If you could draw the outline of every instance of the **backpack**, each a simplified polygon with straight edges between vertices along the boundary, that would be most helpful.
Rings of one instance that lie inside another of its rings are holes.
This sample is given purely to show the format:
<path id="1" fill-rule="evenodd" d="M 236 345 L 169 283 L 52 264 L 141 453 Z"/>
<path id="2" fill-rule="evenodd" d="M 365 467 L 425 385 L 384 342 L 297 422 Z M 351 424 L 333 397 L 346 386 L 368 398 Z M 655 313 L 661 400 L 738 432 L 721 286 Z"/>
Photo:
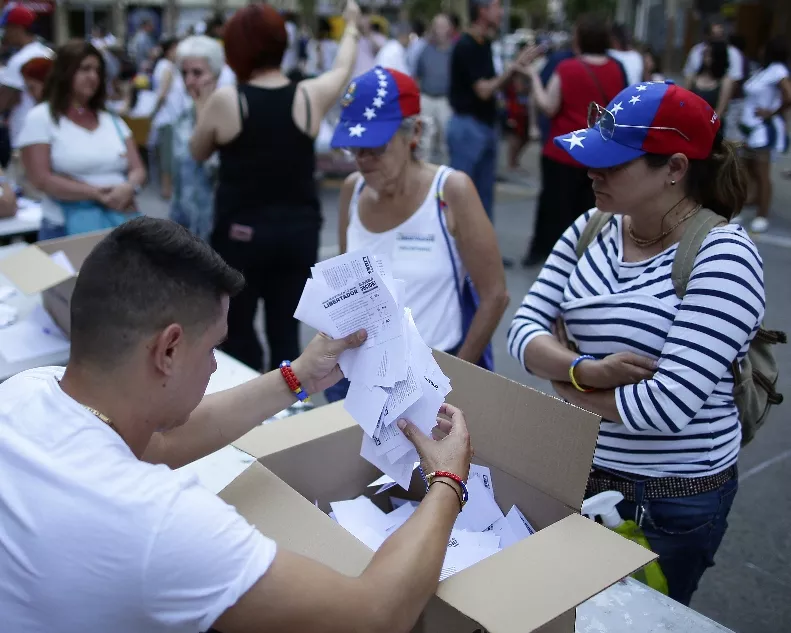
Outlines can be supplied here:
<path id="1" fill-rule="evenodd" d="M 786 332 L 764 329 L 763 324 L 758 330 L 741 364 L 735 358 L 731 366 L 734 378 L 734 397 L 742 429 L 742 447 L 749 443 L 764 423 L 772 406 L 782 403 L 784 397 L 775 390 L 779 372 L 772 349 L 773 345 L 787 342 Z M 683 300 L 696 257 L 704 240 L 712 229 L 727 224 L 723 217 L 707 209 L 700 209 L 688 222 L 687 228 L 679 243 L 673 262 L 671 276 L 676 295 Z M 581 234 L 576 249 L 577 258 L 581 258 L 594 239 L 614 215 L 596 210 Z"/>

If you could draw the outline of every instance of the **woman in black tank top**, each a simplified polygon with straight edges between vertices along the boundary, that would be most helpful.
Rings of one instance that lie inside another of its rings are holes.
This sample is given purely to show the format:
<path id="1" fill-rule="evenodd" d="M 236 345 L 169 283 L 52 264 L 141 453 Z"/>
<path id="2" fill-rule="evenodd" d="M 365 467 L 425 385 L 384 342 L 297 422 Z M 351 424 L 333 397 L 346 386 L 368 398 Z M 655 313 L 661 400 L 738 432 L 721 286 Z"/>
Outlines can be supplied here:
<path id="1" fill-rule="evenodd" d="M 322 219 L 315 175 L 314 143 L 321 120 L 339 97 L 351 74 L 359 35 L 355 25 L 360 10 L 352 3 L 345 14 L 347 26 L 332 70 L 319 77 L 293 84 L 279 69 L 288 41 L 284 21 L 274 8 L 263 3 L 240 8 L 226 25 L 224 39 L 227 62 L 237 75 L 238 86 L 219 89 L 206 99 L 196 99 L 197 123 L 190 145 L 195 160 L 204 160 L 217 150 L 220 157 L 219 182 L 215 200 L 215 224 L 210 243 L 228 262 L 243 273 L 248 283 L 244 291 L 231 301 L 228 316 L 228 338 L 223 350 L 257 370 L 276 368 L 282 360 L 292 360 L 299 355 L 299 324 L 293 317 L 305 283 L 316 260 Z M 266 335 L 270 354 L 265 367 L 262 346 L 253 326 L 259 299 L 264 301 Z"/>

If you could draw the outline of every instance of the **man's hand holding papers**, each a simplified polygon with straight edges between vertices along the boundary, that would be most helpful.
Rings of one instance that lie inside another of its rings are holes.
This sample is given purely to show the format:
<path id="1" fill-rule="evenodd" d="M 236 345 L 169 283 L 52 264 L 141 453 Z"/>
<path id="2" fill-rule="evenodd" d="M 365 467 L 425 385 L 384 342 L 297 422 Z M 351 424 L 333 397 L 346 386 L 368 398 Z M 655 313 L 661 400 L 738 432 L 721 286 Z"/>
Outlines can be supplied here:
<path id="1" fill-rule="evenodd" d="M 431 350 L 421 337 L 408 306 L 404 305 L 404 283 L 391 275 L 387 259 L 362 250 L 325 260 L 313 267 L 294 317 L 335 339 L 344 338 L 361 329 L 367 331 L 367 339 L 360 347 L 343 352 L 338 359 L 340 368 L 351 384 L 344 406 L 364 431 L 361 455 L 403 487 L 408 488 L 415 465 L 419 460 L 418 452 L 396 423 L 402 417 L 415 426 L 409 432 L 429 436 L 437 423 L 437 413 L 451 389 L 450 382 L 434 359 Z M 330 386 L 329 379 L 318 387 Z"/>

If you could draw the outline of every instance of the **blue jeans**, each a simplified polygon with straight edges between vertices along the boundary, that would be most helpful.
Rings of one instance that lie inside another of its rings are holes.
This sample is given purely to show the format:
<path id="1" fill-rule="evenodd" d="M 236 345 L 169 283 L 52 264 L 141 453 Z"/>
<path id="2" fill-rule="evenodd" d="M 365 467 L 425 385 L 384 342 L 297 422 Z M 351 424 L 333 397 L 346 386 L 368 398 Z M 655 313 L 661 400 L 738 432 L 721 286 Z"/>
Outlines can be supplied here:
<path id="1" fill-rule="evenodd" d="M 689 497 L 645 499 L 645 478 L 618 473 L 618 476 L 635 482 L 635 502 L 622 501 L 617 507 L 621 518 L 635 520 L 640 524 L 654 552 L 659 555 L 659 563 L 667 579 L 670 597 L 687 606 L 704 572 L 714 565 L 714 557 L 721 543 L 727 527 L 727 520 L 738 486 L 738 478 L 730 479 L 718 489 Z M 643 515 L 641 521 L 638 510 L 641 506 Z"/>
<path id="2" fill-rule="evenodd" d="M 494 192 L 496 175 L 498 135 L 495 127 L 487 125 L 468 115 L 458 115 L 454 114 L 447 125 L 446 140 L 450 156 L 451 168 L 465 172 L 471 178 L 477 190 L 484 208 L 489 218 L 493 219 Z"/>
<path id="3" fill-rule="evenodd" d="M 58 225 L 43 217 L 38 234 L 38 239 L 39 241 L 64 237 L 66 236 L 66 229 L 65 225 Z"/>

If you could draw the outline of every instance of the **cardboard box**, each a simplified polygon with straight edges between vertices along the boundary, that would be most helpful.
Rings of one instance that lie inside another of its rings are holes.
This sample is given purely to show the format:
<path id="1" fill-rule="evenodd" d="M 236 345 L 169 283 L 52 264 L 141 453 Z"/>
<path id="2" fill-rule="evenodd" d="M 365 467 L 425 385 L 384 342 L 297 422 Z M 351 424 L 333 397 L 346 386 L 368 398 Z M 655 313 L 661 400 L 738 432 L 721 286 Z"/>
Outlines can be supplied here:
<path id="1" fill-rule="evenodd" d="M 41 293 L 43 307 L 68 337 L 70 331 L 70 302 L 77 276 L 68 272 L 51 260 L 50 255 L 60 251 L 64 252 L 77 273 L 90 252 L 109 231 L 101 231 L 37 242 L 18 251 L 0 260 L 0 272 L 23 293 L 29 295 Z"/>
<path id="2" fill-rule="evenodd" d="M 505 512 L 515 503 L 538 532 L 440 583 L 416 630 L 425 633 L 470 633 L 483 629 L 492 633 L 526 633 L 532 631 L 571 633 L 574 629 L 574 607 L 656 558 L 654 554 L 579 514 L 601 419 L 593 414 L 442 353 L 434 353 L 454 388 L 448 400 L 465 411 L 475 451 L 475 462 L 491 467 L 496 499 Z M 259 460 L 219 494 L 260 530 L 286 548 L 322 562 L 342 573 L 359 576 L 374 553 L 325 514 L 331 501 L 350 499 L 373 490 L 365 487 L 381 474 L 359 456 L 362 431 L 338 402 L 255 429 L 234 444 Z M 414 475 L 409 494 L 419 499 L 425 491 L 418 474 Z M 396 496 L 405 496 L 400 488 L 392 488 Z"/>

